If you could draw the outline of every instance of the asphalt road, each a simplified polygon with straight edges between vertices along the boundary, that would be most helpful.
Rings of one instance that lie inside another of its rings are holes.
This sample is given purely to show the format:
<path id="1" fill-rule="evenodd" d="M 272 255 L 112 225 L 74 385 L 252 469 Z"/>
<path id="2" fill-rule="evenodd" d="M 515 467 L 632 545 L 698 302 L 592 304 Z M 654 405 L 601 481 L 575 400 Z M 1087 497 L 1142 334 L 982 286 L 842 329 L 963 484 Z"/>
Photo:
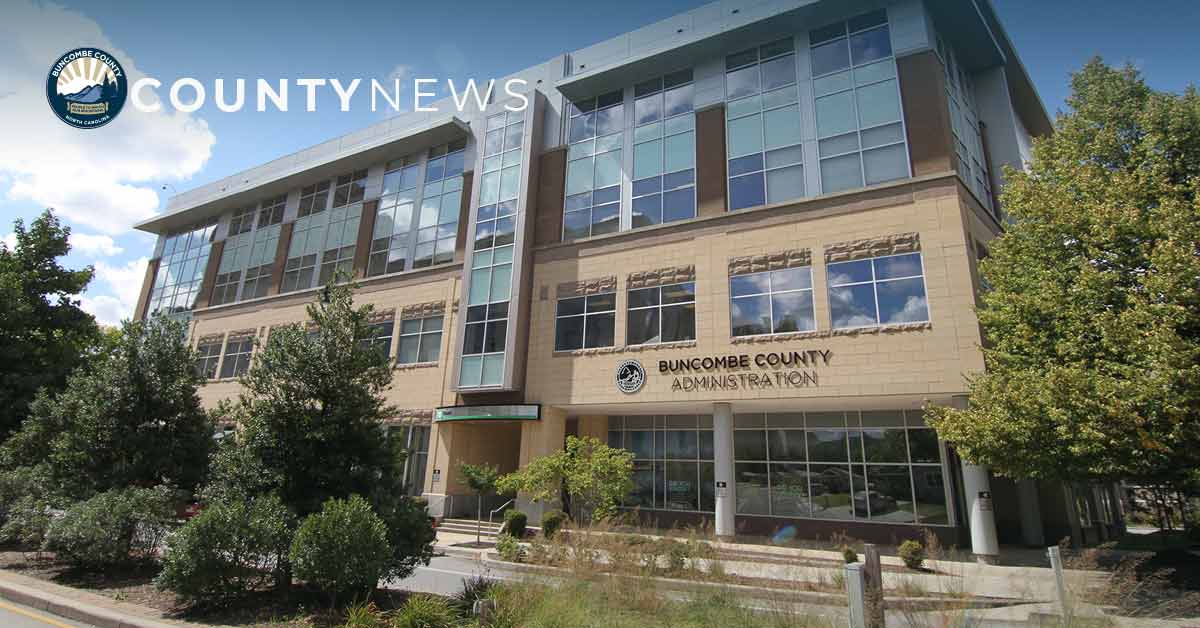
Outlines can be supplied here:
<path id="1" fill-rule="evenodd" d="M 37 610 L 2 599 L 0 599 L 0 626 L 7 628 L 91 628 L 90 624 L 80 623 L 53 615 L 41 610 Z"/>
<path id="2" fill-rule="evenodd" d="M 403 580 L 390 582 L 388 586 L 417 592 L 452 595 L 461 591 L 463 580 L 478 576 L 482 576 L 499 580 L 519 579 L 524 575 L 512 571 L 493 569 L 476 560 L 455 556 L 440 556 L 432 559 L 430 565 L 418 568 L 411 576 Z"/>

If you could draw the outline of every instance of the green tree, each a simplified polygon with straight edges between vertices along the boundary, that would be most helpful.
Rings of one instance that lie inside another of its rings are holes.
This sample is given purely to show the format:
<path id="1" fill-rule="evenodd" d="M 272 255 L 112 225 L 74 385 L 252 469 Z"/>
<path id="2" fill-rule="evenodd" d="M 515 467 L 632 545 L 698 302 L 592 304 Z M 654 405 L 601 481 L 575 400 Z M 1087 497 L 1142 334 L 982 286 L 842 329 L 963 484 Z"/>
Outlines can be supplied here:
<path id="1" fill-rule="evenodd" d="M 16 245 L 12 250 L 0 243 L 0 441 L 14 432 L 28 415 L 30 407 L 39 389 L 60 390 L 71 372 L 83 363 L 98 338 L 98 328 L 92 316 L 80 309 L 78 298 L 93 277 L 92 267 L 71 271 L 61 265 L 59 259 L 68 254 L 70 229 L 62 225 L 51 210 L 47 210 L 27 228 L 19 218 L 14 224 Z"/>
<path id="2" fill-rule="evenodd" d="M 391 380 L 391 366 L 382 353 L 369 347 L 371 306 L 355 307 L 350 285 L 335 285 L 325 289 L 320 300 L 308 306 L 309 324 L 273 328 L 264 348 L 257 353 L 247 374 L 241 380 L 242 390 L 237 400 L 219 410 L 225 420 L 237 422 L 242 428 L 229 445 L 221 445 L 213 466 L 213 483 L 202 491 L 211 499 L 237 500 L 273 493 L 300 519 L 319 511 L 326 501 L 360 495 L 367 499 L 388 528 L 388 541 L 394 552 L 387 576 L 404 578 L 420 563 L 427 564 L 432 554 L 433 532 L 421 502 L 405 495 L 401 485 L 405 458 L 403 450 L 386 435 L 382 422 L 396 413 L 381 397 Z"/>
<path id="3" fill-rule="evenodd" d="M 497 467 L 485 464 L 476 465 L 463 462 L 459 464 L 460 482 L 477 495 L 477 544 L 481 543 L 481 530 L 482 500 L 485 495 L 496 491 L 499 472 Z"/>
<path id="4" fill-rule="evenodd" d="M 626 450 L 610 447 L 596 438 L 568 436 L 564 449 L 547 456 L 543 456 L 532 461 L 524 468 L 500 479 L 498 486 L 502 492 L 521 492 L 534 502 L 551 502 L 558 499 L 564 487 L 579 513 L 590 513 L 593 518 L 603 519 L 615 514 L 618 504 L 633 490 L 633 453 Z"/>
<path id="5" fill-rule="evenodd" d="M 43 471 L 54 494 L 66 500 L 80 500 L 108 490 L 164 484 L 191 491 L 205 479 L 212 442 L 212 422 L 201 406 L 197 392 L 198 378 L 194 370 L 195 354 L 183 341 L 182 324 L 164 317 L 141 322 L 125 322 L 110 352 L 98 357 L 93 365 L 70 376 L 64 389 L 55 396 L 41 394 L 31 406 L 31 416 L 0 450 L 0 460 L 6 468 L 35 467 Z"/>
<path id="6" fill-rule="evenodd" d="M 988 342 L 983 348 L 986 370 L 969 381 L 970 402 L 968 409 L 932 408 L 929 420 L 941 437 L 954 442 L 961 457 L 1010 477 L 1124 479 L 1142 483 L 1182 483 L 1200 463 L 1200 145 L 1200 97 L 1191 86 L 1182 95 L 1151 90 L 1134 68 L 1114 69 L 1095 58 L 1073 76 L 1068 112 L 1058 114 L 1055 134 L 1036 142 L 1028 172 L 1009 172 L 1001 200 L 1013 223 L 990 246 L 990 256 L 980 264 L 987 287 L 977 314 Z"/>

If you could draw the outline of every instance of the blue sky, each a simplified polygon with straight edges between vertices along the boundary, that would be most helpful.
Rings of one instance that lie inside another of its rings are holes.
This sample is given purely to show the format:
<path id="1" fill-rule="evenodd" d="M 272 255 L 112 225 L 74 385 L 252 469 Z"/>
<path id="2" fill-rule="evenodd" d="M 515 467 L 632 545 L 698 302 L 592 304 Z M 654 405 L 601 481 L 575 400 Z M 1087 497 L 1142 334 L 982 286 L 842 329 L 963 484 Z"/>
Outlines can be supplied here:
<path id="1" fill-rule="evenodd" d="M 98 275 L 86 295 L 85 306 L 107 324 L 130 315 L 153 239 L 129 229 L 129 224 L 161 207 L 170 193 L 194 187 L 378 121 L 384 116 L 361 106 L 342 113 L 328 89 L 313 113 L 303 111 L 303 94 L 292 92 L 290 112 L 219 112 L 211 103 L 213 78 L 384 78 L 403 75 L 404 100 L 411 102 L 411 77 L 486 81 L 698 6 L 701 2 L 614 0 L 598 3 L 524 2 L 518 8 L 495 2 L 349 2 L 345 3 L 245 2 L 165 3 L 123 0 L 92 0 L 50 5 L 31 0 L 4 0 L 0 13 L 0 113 L 0 238 L 10 232 L 13 218 L 32 219 L 47 205 L 57 206 L 75 232 L 76 248 L 67 261 L 73 265 L 96 264 Z M 1144 3 L 1073 0 L 993 0 L 999 14 L 1051 114 L 1063 107 L 1069 73 L 1097 53 L 1111 63 L 1133 62 L 1156 89 L 1181 90 L 1196 77 L 1187 66 L 1200 56 L 1200 42 L 1192 32 L 1200 20 L 1200 3 L 1178 0 L 1156 0 L 1149 11 Z M 192 115 L 126 113 L 103 130 L 77 132 L 54 120 L 40 95 L 46 70 L 58 53 L 86 43 L 113 51 L 134 75 L 152 75 L 167 84 L 179 77 L 194 76 L 209 88 L 209 104 Z M 538 36 L 532 38 L 529 16 L 536 16 Z"/>

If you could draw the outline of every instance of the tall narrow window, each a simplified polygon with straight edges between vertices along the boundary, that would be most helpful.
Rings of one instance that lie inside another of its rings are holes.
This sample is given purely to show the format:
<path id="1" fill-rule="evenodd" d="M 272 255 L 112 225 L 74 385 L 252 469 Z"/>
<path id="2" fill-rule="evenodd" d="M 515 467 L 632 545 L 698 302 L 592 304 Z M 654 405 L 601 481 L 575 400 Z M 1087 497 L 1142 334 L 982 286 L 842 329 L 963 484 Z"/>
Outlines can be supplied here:
<path id="1" fill-rule="evenodd" d="M 555 351 L 564 351 L 587 348 L 608 347 L 614 345 L 615 307 L 616 297 L 614 292 L 561 299 L 557 303 L 555 342 Z"/>
<path id="2" fill-rule="evenodd" d="M 221 379 L 240 377 L 246 373 L 250 365 L 254 342 L 253 335 L 239 338 L 231 338 L 226 341 L 224 354 L 221 365 Z"/>
<path id="3" fill-rule="evenodd" d="M 730 294 L 731 332 L 734 337 L 743 336 L 808 331 L 815 329 L 812 288 L 811 267 L 806 266 L 734 276 L 730 278 Z"/>
<path id="4" fill-rule="evenodd" d="M 366 177 L 366 171 L 362 170 L 337 177 L 338 184 L 334 194 L 333 208 L 328 211 L 328 222 L 325 232 L 325 241 L 322 252 L 318 285 L 324 285 L 334 280 L 341 273 L 348 277 L 352 272 L 357 240 L 357 234 L 362 212 L 362 187 Z"/>
<path id="5" fill-rule="evenodd" d="M 242 300 L 265 297 L 270 287 L 271 279 L 287 195 L 280 196 L 264 199 L 260 204 L 254 235 L 240 298 Z"/>
<path id="6" fill-rule="evenodd" d="M 598 97 L 570 104 L 568 130 L 568 156 L 563 239 L 570 240 L 619 231 L 620 213 L 622 149 L 624 138 L 624 101 L 622 89 Z"/>
<path id="7" fill-rule="evenodd" d="M 909 167 L 897 80 L 886 9 L 881 9 L 810 32 L 811 56 L 822 192 L 830 193 L 908 177 Z"/>
<path id="8" fill-rule="evenodd" d="M 632 345 L 651 344 L 692 340 L 696 337 L 695 282 L 688 282 L 628 291 L 627 344 Z"/>
<path id="9" fill-rule="evenodd" d="M 634 228 L 695 217 L 695 121 L 693 111 L 692 71 L 688 69 L 640 83 L 634 87 L 635 126 L 634 131 L 632 223 Z"/>
<path id="10" fill-rule="evenodd" d="M 418 268 L 453 261 L 461 202 L 465 146 L 465 139 L 430 149 L 426 169 L 420 212 L 417 227 L 417 234 L 413 267 Z"/>
<path id="11" fill-rule="evenodd" d="M 367 271 L 368 277 L 407 270 L 410 255 L 412 222 L 420 178 L 420 161 L 418 156 L 414 155 L 387 162 L 380 203 L 374 226 L 374 231 Z"/>
<path id="12" fill-rule="evenodd" d="M 285 293 L 314 287 L 319 257 L 325 250 L 326 233 L 329 221 L 328 207 L 329 197 L 329 182 L 325 181 L 302 188 L 297 219 L 293 224 L 293 230 L 283 276 L 281 291 Z M 342 215 L 344 220 L 344 209 Z"/>
<path id="13" fill-rule="evenodd" d="M 802 160 L 801 127 L 793 39 L 787 38 L 731 55 L 726 58 L 726 87 L 727 143 L 730 209 L 734 210 L 795 199 L 805 195 Z"/>
<path id="14" fill-rule="evenodd" d="M 928 321 L 929 317 L 921 253 L 909 253 L 845 262 L 827 264 L 827 279 L 833 328 L 846 328 Z"/>
<path id="15" fill-rule="evenodd" d="M 525 132 L 523 112 L 511 111 L 487 117 L 483 153 L 483 174 L 479 179 L 479 197 L 467 297 L 467 315 L 458 383 L 461 388 L 499 386 L 503 382 L 509 301 L 512 297 L 512 273 L 515 242 L 515 225 L 518 219 L 522 160 L 521 149 Z"/>

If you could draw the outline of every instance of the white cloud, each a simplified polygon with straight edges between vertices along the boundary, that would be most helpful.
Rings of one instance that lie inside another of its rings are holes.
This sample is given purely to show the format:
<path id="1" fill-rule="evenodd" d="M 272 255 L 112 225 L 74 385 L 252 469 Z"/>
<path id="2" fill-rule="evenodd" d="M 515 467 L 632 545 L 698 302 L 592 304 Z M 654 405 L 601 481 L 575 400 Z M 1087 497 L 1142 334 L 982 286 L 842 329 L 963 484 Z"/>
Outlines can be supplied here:
<path id="1" fill-rule="evenodd" d="M 15 232 L 11 232 L 4 236 L 1 240 L 7 248 L 11 251 L 15 250 L 17 242 L 17 238 Z"/>
<path id="2" fill-rule="evenodd" d="M 69 240 L 72 250 L 77 251 L 95 257 L 109 257 L 121 254 L 125 250 L 115 243 L 111 237 L 104 235 L 96 235 L 80 233 L 71 233 Z"/>
<path id="3" fill-rule="evenodd" d="M 81 45 L 94 45 L 107 51 L 123 63 L 130 86 L 143 75 L 132 58 L 104 35 L 97 23 L 81 14 L 55 5 L 35 5 L 26 0 L 5 3 L 5 18 L 0 24 L 0 42 L 4 42 L 5 54 L 0 56 L 0 73 L 8 90 L 0 94 L 0 138 L 0 179 L 7 183 L 7 196 L 14 200 L 28 200 L 56 209 L 61 216 L 110 236 L 124 232 L 135 222 L 152 216 L 158 208 L 157 181 L 186 179 L 199 171 L 209 158 L 216 139 L 204 120 L 165 107 L 158 113 L 143 113 L 127 102 L 119 117 L 102 129 L 77 130 L 56 119 L 44 99 L 45 72 L 58 56 Z"/>
<path id="4" fill-rule="evenodd" d="M 122 320 L 132 317 L 145 276 L 148 258 L 142 257 L 121 266 L 114 266 L 101 261 L 95 264 L 95 278 L 92 286 L 102 285 L 107 288 L 102 292 L 111 293 L 81 298 L 81 307 L 95 316 L 100 324 L 117 325 Z"/>

